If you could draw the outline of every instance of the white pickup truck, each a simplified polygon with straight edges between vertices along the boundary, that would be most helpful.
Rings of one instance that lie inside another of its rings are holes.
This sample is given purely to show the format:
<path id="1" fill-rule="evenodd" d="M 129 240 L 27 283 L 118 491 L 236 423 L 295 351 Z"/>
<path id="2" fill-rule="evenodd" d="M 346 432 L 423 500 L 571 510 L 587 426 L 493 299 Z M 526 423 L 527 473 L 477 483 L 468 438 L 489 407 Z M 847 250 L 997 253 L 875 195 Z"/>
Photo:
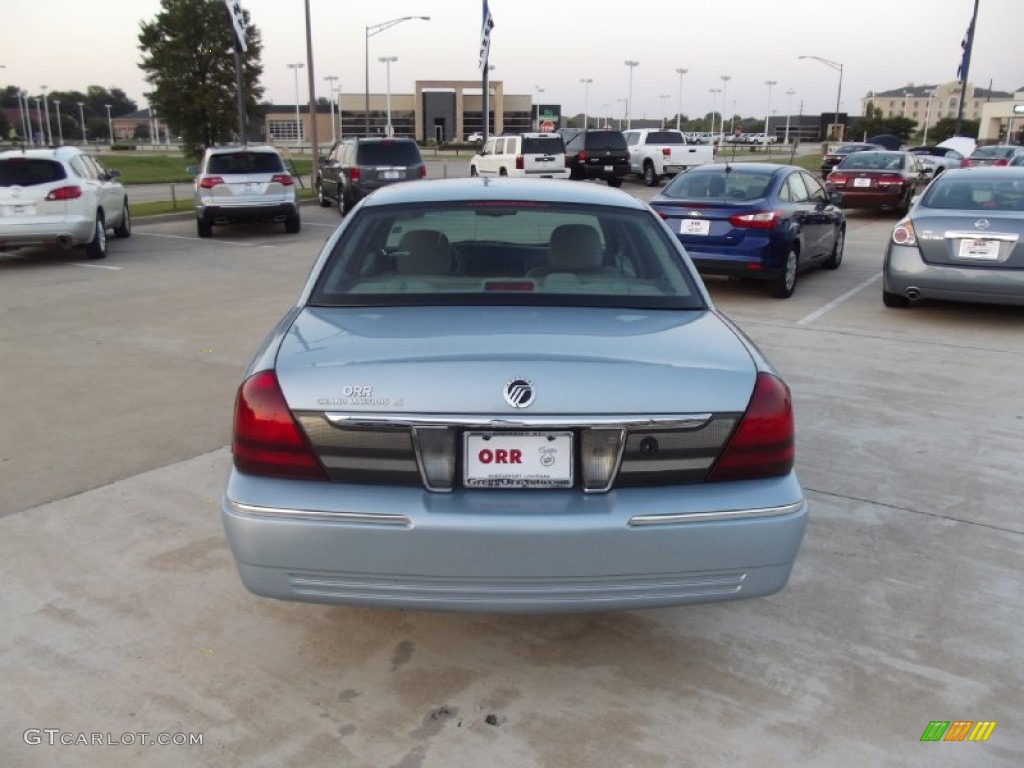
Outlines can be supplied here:
<path id="1" fill-rule="evenodd" d="M 623 132 L 630 155 L 630 171 L 641 176 L 647 186 L 656 186 L 662 178 L 674 175 L 690 167 L 715 162 L 715 146 L 688 142 L 681 131 L 672 130 L 634 129 Z"/>

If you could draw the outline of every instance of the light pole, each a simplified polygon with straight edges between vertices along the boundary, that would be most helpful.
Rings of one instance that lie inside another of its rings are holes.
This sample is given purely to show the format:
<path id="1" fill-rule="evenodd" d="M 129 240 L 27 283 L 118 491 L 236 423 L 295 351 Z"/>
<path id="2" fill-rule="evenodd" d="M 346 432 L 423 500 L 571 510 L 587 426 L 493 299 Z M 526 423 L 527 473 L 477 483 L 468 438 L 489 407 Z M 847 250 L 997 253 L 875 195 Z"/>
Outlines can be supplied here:
<path id="1" fill-rule="evenodd" d="M 295 117 L 296 145 L 300 145 L 302 136 L 300 117 L 299 96 L 298 71 L 305 66 L 301 61 L 296 63 L 290 63 L 285 66 L 294 71 L 295 99 Z"/>
<path id="2" fill-rule="evenodd" d="M 387 85 L 386 98 L 386 137 L 393 137 L 393 129 L 391 117 L 391 100 L 390 77 L 390 64 L 398 60 L 397 56 L 378 57 L 378 61 L 385 64 L 386 68 L 386 81 Z"/>
<path id="3" fill-rule="evenodd" d="M 922 143 L 923 145 L 927 145 L 927 141 L 930 121 L 932 101 L 936 91 L 932 90 L 927 93 L 928 100 L 923 134 Z"/>
<path id="4" fill-rule="evenodd" d="M 579 81 L 585 85 L 585 96 L 583 118 L 583 127 L 586 131 L 588 127 L 588 115 L 589 87 L 593 80 L 592 78 L 581 78 Z"/>
<path id="5" fill-rule="evenodd" d="M 330 94 L 331 116 L 332 142 L 337 140 L 337 135 L 335 119 L 335 95 L 336 83 L 339 78 L 336 76 L 330 75 L 332 76 L 325 76 L 323 79 L 329 83 Z"/>
<path id="6" fill-rule="evenodd" d="M 39 124 L 39 139 L 38 143 L 40 146 L 44 146 L 46 142 L 46 136 L 42 118 L 42 111 L 41 100 L 38 96 L 33 99 L 35 103 L 36 109 L 36 117 Z"/>
<path id="7" fill-rule="evenodd" d="M 711 114 L 710 134 L 712 143 L 715 143 L 714 137 L 715 135 L 715 120 L 717 109 L 717 96 L 721 91 L 721 89 L 709 89 L 709 91 L 713 96 L 713 106 Z"/>
<path id="8" fill-rule="evenodd" d="M 764 131 L 764 146 L 767 150 L 768 140 L 768 130 L 769 116 L 771 112 L 771 95 L 773 86 L 777 84 L 777 81 L 773 80 L 766 80 L 765 83 L 768 87 L 768 106 L 766 112 Z"/>
<path id="9" fill-rule="evenodd" d="M 16 92 L 19 98 L 19 107 L 21 111 L 21 116 L 22 128 L 28 145 L 32 147 L 33 143 L 28 95 L 26 91 L 20 89 Z"/>
<path id="10" fill-rule="evenodd" d="M 48 144 L 52 146 L 53 144 L 52 131 L 48 107 L 47 94 L 47 85 L 41 85 L 43 105 L 46 121 L 46 136 Z"/>
<path id="11" fill-rule="evenodd" d="M 617 102 L 623 104 L 623 117 L 620 121 L 619 130 L 623 130 L 626 118 L 628 111 L 628 100 L 624 98 L 616 99 Z"/>
<path id="12" fill-rule="evenodd" d="M 661 128 L 664 130 L 667 124 L 667 103 L 671 96 L 670 94 L 659 94 L 659 98 L 663 99 L 663 105 L 662 109 L 663 113 L 662 124 Z"/>
<path id="13" fill-rule="evenodd" d="M 910 93 L 909 91 L 904 91 L 904 95 L 902 113 L 902 117 L 905 118 L 907 117 L 907 104 Z"/>
<path id="14" fill-rule="evenodd" d="M 108 126 L 110 145 L 113 146 L 114 144 L 114 135 L 112 126 L 111 109 L 111 104 L 105 104 L 104 106 L 106 110 L 108 122 Z"/>
<path id="15" fill-rule="evenodd" d="M 722 75 L 720 78 L 723 84 L 722 91 L 722 105 L 721 124 L 720 146 L 724 141 L 724 110 L 727 104 L 726 97 L 727 99 L 727 84 L 731 77 L 730 75 Z"/>
<path id="16" fill-rule="evenodd" d="M 837 126 L 836 131 L 838 132 L 842 84 L 844 64 L 821 57 L 812 55 L 803 55 L 798 57 L 800 59 L 812 59 L 818 61 L 835 70 L 839 73 L 834 124 Z M 835 138 L 839 140 L 843 139 L 840 132 Z"/>
<path id="17" fill-rule="evenodd" d="M 628 131 L 631 127 L 632 88 L 633 76 L 633 69 L 640 64 L 639 62 L 634 60 L 625 60 L 624 63 L 629 69 L 629 83 L 626 106 L 626 128 Z"/>
<path id="18" fill-rule="evenodd" d="M 538 85 L 535 85 L 535 89 L 537 93 L 537 102 L 535 106 L 535 119 L 534 130 L 540 131 L 541 116 L 540 115 L 540 96 L 545 92 L 544 88 Z"/>
<path id="19" fill-rule="evenodd" d="M 366 26 L 365 30 L 364 53 L 364 74 L 365 78 L 364 99 L 365 127 L 365 135 L 370 136 L 369 78 L 369 56 L 368 52 L 369 38 L 407 20 L 430 20 L 430 16 L 406 16 L 373 25 Z"/>
<path id="20" fill-rule="evenodd" d="M 609 123 L 608 124 L 609 117 L 608 117 L 611 105 L 608 103 L 603 103 L 600 105 L 601 113 L 603 117 L 603 125 L 599 125 L 599 127 L 607 128 Z"/>
<path id="21" fill-rule="evenodd" d="M 679 76 L 678 103 L 678 109 L 676 123 L 676 130 L 681 130 L 682 98 L 683 76 L 688 73 L 688 69 L 684 68 L 676 68 L 675 71 Z"/>
<path id="22" fill-rule="evenodd" d="M 792 103 L 792 96 L 796 93 L 794 89 L 790 88 L 785 92 L 788 98 L 787 107 L 787 115 L 785 133 L 785 144 L 788 145 L 790 141 L 789 135 L 790 131 L 790 119 Z"/>
<path id="23" fill-rule="evenodd" d="M 64 142 L 62 130 L 60 110 L 60 100 L 54 100 L 55 107 L 56 111 L 56 117 L 58 125 L 58 145 L 62 147 Z"/>

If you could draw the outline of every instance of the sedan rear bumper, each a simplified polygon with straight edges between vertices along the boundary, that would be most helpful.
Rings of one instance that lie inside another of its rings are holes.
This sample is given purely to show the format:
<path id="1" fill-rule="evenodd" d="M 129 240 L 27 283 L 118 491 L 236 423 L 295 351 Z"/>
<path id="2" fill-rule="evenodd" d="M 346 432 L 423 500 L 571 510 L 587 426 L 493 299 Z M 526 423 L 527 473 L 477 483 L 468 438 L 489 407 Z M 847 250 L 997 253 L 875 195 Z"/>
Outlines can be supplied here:
<path id="1" fill-rule="evenodd" d="M 1004 268 L 936 265 L 925 262 L 916 246 L 897 246 L 890 243 L 883 266 L 883 288 L 885 292 L 906 296 L 956 301 L 989 303 L 1024 306 L 1024 270 Z"/>
<path id="2" fill-rule="evenodd" d="M 244 585 L 255 594 L 288 600 L 438 610 L 516 613 L 606 611 L 758 597 L 778 592 L 786 584 L 804 534 L 808 509 L 795 475 L 759 481 L 622 490 L 591 496 L 572 491 L 459 491 L 443 495 L 419 489 L 285 481 L 251 477 L 232 471 L 222 508 L 224 527 Z M 293 507 L 296 497 L 310 503 L 303 510 Z M 274 506 L 288 498 L 293 506 Z"/>

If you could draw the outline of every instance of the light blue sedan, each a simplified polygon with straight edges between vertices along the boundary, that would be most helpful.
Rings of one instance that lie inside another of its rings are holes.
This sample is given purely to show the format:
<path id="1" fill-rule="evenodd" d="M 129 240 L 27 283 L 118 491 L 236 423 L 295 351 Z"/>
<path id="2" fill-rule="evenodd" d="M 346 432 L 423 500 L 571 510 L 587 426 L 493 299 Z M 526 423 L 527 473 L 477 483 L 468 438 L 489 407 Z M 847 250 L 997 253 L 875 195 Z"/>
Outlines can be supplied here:
<path id="1" fill-rule="evenodd" d="M 802 541 L 809 510 L 795 472 L 792 404 L 789 390 L 752 342 L 716 309 L 677 238 L 647 205 L 616 189 L 530 180 L 460 179 L 392 185 L 363 200 L 327 241 L 296 304 L 274 328 L 256 354 L 238 391 L 234 419 L 233 464 L 221 506 L 227 537 L 243 582 L 255 594 L 290 600 L 422 609 L 485 612 L 558 612 L 630 609 L 765 596 L 785 587 Z"/>

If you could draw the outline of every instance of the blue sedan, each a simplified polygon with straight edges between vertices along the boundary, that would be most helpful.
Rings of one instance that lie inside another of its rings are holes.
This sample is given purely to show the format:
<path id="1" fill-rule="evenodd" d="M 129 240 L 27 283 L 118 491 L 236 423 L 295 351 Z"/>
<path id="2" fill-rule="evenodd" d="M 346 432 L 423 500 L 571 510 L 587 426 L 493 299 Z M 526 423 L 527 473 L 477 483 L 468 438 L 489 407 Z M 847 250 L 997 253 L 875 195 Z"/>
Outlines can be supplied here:
<path id="1" fill-rule="evenodd" d="M 794 423 L 790 390 L 752 342 L 717 310 L 682 248 L 647 205 L 616 189 L 518 179 L 455 179 L 392 185 L 364 199 L 326 242 L 299 297 L 259 348 L 237 392 L 232 465 L 222 504 L 223 523 L 242 581 L 253 593 L 274 598 L 344 604 L 483 612 L 605 611 L 757 597 L 777 592 L 786 585 L 803 537 L 809 508 L 794 470 Z"/>
<path id="2" fill-rule="evenodd" d="M 772 296 L 785 299 L 793 294 L 799 272 L 818 266 L 828 269 L 837 269 L 842 262 L 846 224 L 845 217 L 838 205 L 843 199 L 838 192 L 830 195 L 820 181 L 808 172 L 795 166 L 755 163 L 713 164 L 696 167 L 676 176 L 650 203 L 680 240 L 694 264 L 702 274 L 729 276 L 766 281 Z"/>

